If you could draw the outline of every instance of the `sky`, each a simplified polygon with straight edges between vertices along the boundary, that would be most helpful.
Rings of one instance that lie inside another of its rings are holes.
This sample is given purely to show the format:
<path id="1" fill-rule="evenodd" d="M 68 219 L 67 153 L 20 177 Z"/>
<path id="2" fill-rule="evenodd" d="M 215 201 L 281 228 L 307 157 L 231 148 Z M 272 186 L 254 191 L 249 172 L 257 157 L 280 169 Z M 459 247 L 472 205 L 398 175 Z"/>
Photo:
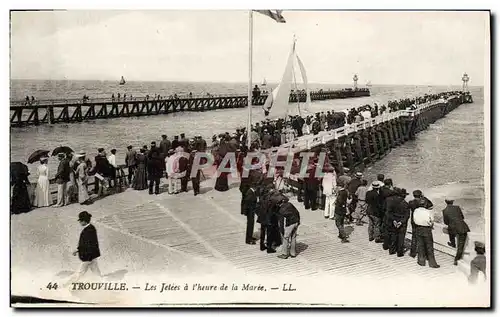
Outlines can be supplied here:
<path id="1" fill-rule="evenodd" d="M 118 80 L 122 76 L 132 81 L 248 82 L 249 25 L 248 11 L 58 11 L 54 12 L 11 12 L 11 79 L 24 79 Z M 415 85 L 460 85 L 462 74 L 468 72 L 471 85 L 483 86 L 489 38 L 489 21 L 487 12 L 411 12 L 329 11 L 282 11 L 287 23 L 280 24 L 259 13 L 253 13 L 253 80 L 258 83 L 264 78 L 269 82 L 278 82 L 282 76 L 294 34 L 297 39 L 297 52 L 305 66 L 309 81 L 314 83 L 337 84 L 351 83 L 354 73 L 358 75 L 359 83 Z"/>

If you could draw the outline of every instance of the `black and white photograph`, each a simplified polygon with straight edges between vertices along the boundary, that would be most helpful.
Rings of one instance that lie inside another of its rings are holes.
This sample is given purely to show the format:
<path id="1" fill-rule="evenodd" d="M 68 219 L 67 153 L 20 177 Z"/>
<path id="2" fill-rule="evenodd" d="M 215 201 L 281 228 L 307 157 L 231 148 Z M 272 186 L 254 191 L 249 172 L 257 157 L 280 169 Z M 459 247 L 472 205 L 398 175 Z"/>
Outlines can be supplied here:
<path id="1" fill-rule="evenodd" d="M 491 307 L 492 274 L 490 129 L 491 97 L 491 12 L 487 10 L 415 10 L 255 9 L 84 9 L 11 9 L 9 13 L 10 197 L 10 307 L 423 307 Z"/>

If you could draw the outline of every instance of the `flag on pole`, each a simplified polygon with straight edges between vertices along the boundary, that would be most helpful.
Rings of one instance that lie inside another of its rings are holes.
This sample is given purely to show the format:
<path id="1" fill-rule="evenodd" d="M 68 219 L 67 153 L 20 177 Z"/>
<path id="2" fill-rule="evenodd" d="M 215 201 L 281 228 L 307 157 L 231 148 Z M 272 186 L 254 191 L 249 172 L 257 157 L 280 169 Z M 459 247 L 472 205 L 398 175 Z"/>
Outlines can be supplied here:
<path id="1" fill-rule="evenodd" d="M 282 10 L 255 10 L 255 11 L 267 16 L 279 23 L 286 23 L 286 21 L 282 15 L 282 13 L 281 15 Z"/>

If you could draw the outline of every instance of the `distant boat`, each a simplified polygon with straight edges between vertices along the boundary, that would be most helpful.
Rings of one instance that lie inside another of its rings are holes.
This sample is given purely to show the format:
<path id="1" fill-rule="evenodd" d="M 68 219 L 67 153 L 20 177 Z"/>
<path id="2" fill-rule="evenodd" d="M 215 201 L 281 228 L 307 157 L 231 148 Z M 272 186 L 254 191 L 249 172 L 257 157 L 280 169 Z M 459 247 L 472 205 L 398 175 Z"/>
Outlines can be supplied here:
<path id="1" fill-rule="evenodd" d="M 366 85 L 367 87 L 371 87 L 372 86 L 371 81 L 367 81 Z"/>
<path id="2" fill-rule="evenodd" d="M 264 78 L 262 83 L 261 86 L 267 86 L 267 82 L 265 78 Z"/>
<path id="3" fill-rule="evenodd" d="M 120 79 L 119 85 L 124 85 L 126 82 L 123 76 L 121 76 L 121 81 Z"/>

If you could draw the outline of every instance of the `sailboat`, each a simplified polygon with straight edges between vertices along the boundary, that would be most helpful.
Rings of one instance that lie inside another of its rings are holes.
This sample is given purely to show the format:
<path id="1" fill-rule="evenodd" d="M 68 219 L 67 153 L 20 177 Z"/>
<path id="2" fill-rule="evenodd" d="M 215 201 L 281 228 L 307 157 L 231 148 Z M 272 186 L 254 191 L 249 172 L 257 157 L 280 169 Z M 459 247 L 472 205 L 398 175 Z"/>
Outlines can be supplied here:
<path id="1" fill-rule="evenodd" d="M 121 76 L 121 81 L 120 79 L 119 85 L 124 85 L 126 82 L 123 76 Z"/>
<path id="2" fill-rule="evenodd" d="M 289 54 L 286 66 L 281 80 L 279 84 L 266 99 L 263 109 L 266 116 L 272 115 L 272 117 L 283 117 L 297 114 L 301 115 L 301 111 L 299 99 L 297 97 L 297 113 L 294 113 L 295 106 L 289 106 L 289 101 L 292 84 L 294 85 L 294 90 L 297 91 L 297 86 L 294 68 L 294 62 L 297 61 L 306 92 L 306 110 L 310 107 L 311 100 L 305 68 L 296 51 L 296 41 L 294 36 L 292 48 Z"/>
<path id="3" fill-rule="evenodd" d="M 267 82 L 265 78 L 264 78 L 261 84 L 262 88 L 263 87 L 267 86 Z"/>
<path id="4" fill-rule="evenodd" d="M 367 87 L 371 87 L 372 86 L 371 81 L 367 81 L 366 84 Z"/>

